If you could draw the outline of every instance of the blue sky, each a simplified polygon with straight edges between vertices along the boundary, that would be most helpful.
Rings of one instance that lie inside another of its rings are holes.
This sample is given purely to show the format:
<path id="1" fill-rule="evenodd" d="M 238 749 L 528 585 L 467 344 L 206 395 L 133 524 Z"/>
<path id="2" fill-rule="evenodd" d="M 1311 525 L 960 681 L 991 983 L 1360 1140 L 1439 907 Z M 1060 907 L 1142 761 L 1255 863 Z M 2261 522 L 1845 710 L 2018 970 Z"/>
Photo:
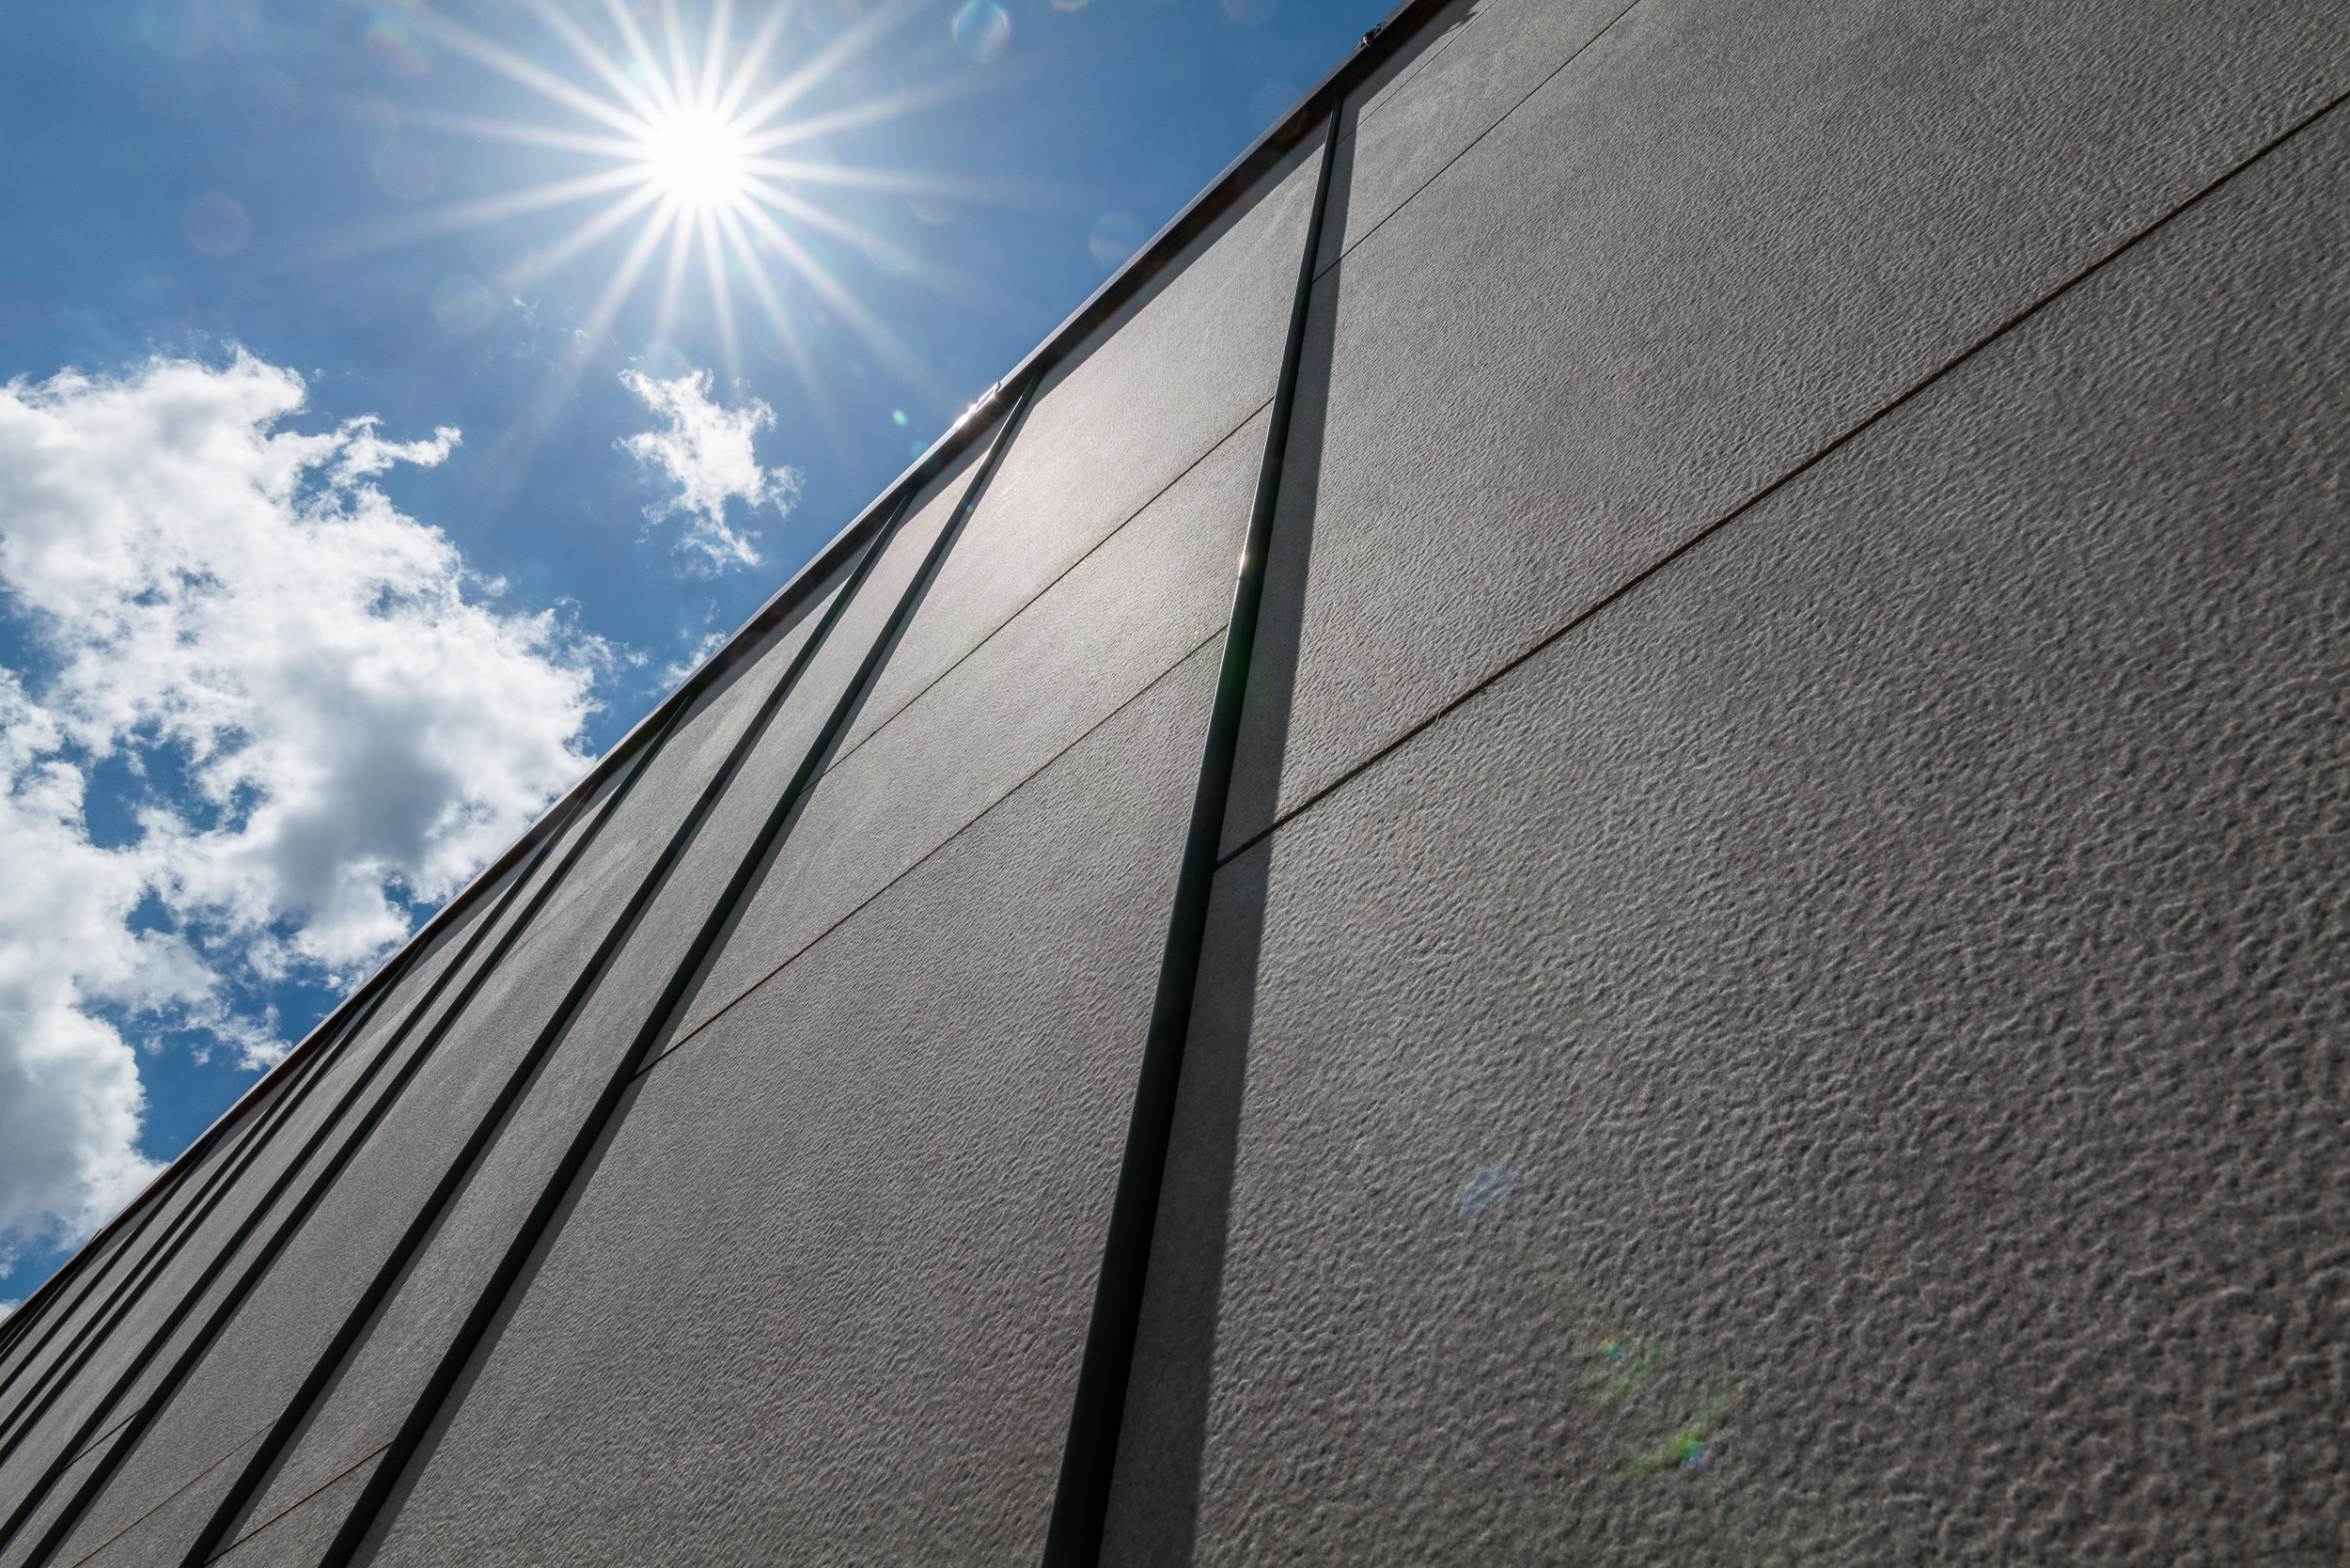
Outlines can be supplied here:
<path id="1" fill-rule="evenodd" d="M 677 5 L 675 32 L 657 0 L 444 0 L 438 7 L 245 0 L 19 7 L 0 76 L 0 1303 L 19 1299 L 654 700 L 713 636 L 728 632 L 1386 12 L 1386 0 L 811 0 Z"/>

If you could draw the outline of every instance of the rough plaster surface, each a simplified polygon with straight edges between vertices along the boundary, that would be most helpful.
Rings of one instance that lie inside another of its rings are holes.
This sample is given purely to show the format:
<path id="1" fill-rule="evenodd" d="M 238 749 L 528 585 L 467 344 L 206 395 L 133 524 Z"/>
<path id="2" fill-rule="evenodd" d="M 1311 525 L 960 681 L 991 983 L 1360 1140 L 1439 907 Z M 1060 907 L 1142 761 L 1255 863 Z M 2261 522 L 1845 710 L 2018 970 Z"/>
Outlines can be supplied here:
<path id="1" fill-rule="evenodd" d="M 1261 460 L 1266 418 L 1248 421 L 914 701 L 826 773 L 763 875 L 752 905 L 731 935 L 721 969 L 740 995 L 960 830 L 1220 631 L 1230 613 L 1236 558 Z M 707 986 L 695 1015 L 713 1014 L 721 996 Z"/>
<path id="2" fill-rule="evenodd" d="M 2338 7 L 1465 0 L 1380 74 L 1350 112 L 1108 1532 L 1111 1561 L 2336 1562 L 2350 1555 L 2350 1186 L 2344 1185 L 2349 152 L 2339 112 L 1912 396 L 1905 393 L 2350 85 Z M 1312 162 L 1295 160 L 1054 381 L 399 1506 L 382 1560 L 1033 1560 L 1045 1525 Z M 172 1562 L 779 670 L 815 607 L 697 714 L 77 1531 L 59 1562 Z M 225 1561 L 312 1563 L 684 937 L 738 861 L 964 488 L 942 478 L 776 721 L 587 1016 Z M 0 1476 L 27 1485 L 373 1043 L 384 1013 Z"/>
<path id="3" fill-rule="evenodd" d="M 1212 653 L 1187 662 L 654 1070 L 389 1534 L 380 1562 L 695 1562 L 776 1559 L 853 1562 L 1032 1561 L 1042 1542 L 1191 790 L 1187 772 L 1214 674 Z"/>
<path id="4" fill-rule="evenodd" d="M 1996 7 L 1826 0 L 1792 8 L 1712 0 L 1645 0 L 1321 277 L 1278 527 L 1292 546 L 1310 538 L 1310 561 L 1293 607 L 1269 584 L 1266 635 L 1292 646 L 1293 673 L 1251 688 L 1249 755 L 1283 758 L 1278 777 L 1249 768 L 1238 779 L 1228 843 L 1234 847 L 1832 441 L 2350 86 L 2350 10 L 2282 3 L 2265 10 L 2187 3 Z M 1478 17 L 1414 82 L 1429 81 L 1496 17 Z"/>
<path id="5" fill-rule="evenodd" d="M 2334 1561 L 2350 1546 L 2345 1027 L 2350 1026 L 2350 538 L 2341 529 L 2350 306 L 2350 119 L 2335 116 L 1227 867 L 1157 1278 L 1182 1309 L 1156 1313 L 1136 1382 L 1121 1561 L 1442 1561 L 1544 1562 Z"/>

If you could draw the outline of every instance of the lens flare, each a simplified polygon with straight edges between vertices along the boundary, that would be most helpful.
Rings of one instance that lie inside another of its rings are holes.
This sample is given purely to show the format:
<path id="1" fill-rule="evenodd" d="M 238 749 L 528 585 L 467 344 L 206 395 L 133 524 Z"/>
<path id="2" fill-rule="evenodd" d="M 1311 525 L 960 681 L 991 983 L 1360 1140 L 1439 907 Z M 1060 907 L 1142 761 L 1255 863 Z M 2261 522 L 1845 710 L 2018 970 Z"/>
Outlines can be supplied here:
<path id="1" fill-rule="evenodd" d="M 728 376 L 742 373 L 736 293 L 745 290 L 767 323 L 756 338 L 789 362 L 829 436 L 845 449 L 853 438 L 818 374 L 802 328 L 838 323 L 862 339 L 857 363 L 879 366 L 943 403 L 948 391 L 837 273 L 842 259 L 860 256 L 882 279 L 908 279 L 978 304 L 1001 305 L 988 290 L 926 259 L 917 227 L 877 233 L 842 213 L 841 194 L 883 195 L 928 226 L 949 221 L 962 201 L 1026 197 L 1013 187 L 838 163 L 827 140 L 979 90 L 970 71 L 845 102 L 839 89 L 862 75 L 862 56 L 903 25 L 937 23 L 932 0 L 774 0 L 762 9 L 717 0 L 697 13 L 671 0 L 518 0 L 560 53 L 519 47 L 478 32 L 430 7 L 378 7 L 369 13 L 368 46 L 392 75 L 414 75 L 455 57 L 490 70 L 540 97 L 551 112 L 541 119 L 498 118 L 420 105 L 386 117 L 373 171 L 384 190 L 418 210 L 325 239 L 321 259 L 473 228 L 500 236 L 481 266 L 504 291 L 524 290 L 602 245 L 617 244 L 619 257 L 533 406 L 551 411 L 627 303 L 650 285 L 655 304 L 650 339 L 672 343 L 682 321 L 712 328 Z M 516 189 L 431 207 L 442 170 L 414 131 L 442 131 L 584 160 L 584 168 Z M 975 60 L 999 57 L 1010 39 L 1009 13 L 990 0 L 967 0 L 948 24 L 951 41 Z M 494 295 L 469 275 L 436 296 L 436 312 L 450 332 L 484 331 L 495 315 Z M 220 213 L 192 208 L 186 229 L 197 249 L 222 255 L 243 244 L 245 230 Z M 585 210 L 566 229 L 520 233 L 517 222 L 567 208 Z M 803 301 L 788 303 L 777 272 L 804 290 Z"/>
<path id="2" fill-rule="evenodd" d="M 988 0 L 969 0 L 958 11 L 951 24 L 951 33 L 957 47 L 978 64 L 990 64 L 1001 56 L 1010 40 L 1011 25 L 1009 15 L 1002 7 Z"/>

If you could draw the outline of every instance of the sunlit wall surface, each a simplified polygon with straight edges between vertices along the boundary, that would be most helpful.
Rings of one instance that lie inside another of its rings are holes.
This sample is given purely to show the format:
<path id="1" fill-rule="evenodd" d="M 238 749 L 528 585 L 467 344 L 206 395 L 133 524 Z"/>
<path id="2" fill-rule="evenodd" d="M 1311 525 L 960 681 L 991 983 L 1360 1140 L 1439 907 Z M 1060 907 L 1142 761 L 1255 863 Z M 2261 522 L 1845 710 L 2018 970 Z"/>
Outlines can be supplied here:
<path id="1" fill-rule="evenodd" d="M 0 1563 L 1038 1562 L 2336 1562 L 2350 1546 L 2350 1067 L 2344 1067 L 2349 870 L 2350 9 L 2300 4 L 1465 0 L 1401 22 L 1351 69 L 1334 146 L 1310 102 L 1195 237 L 870 521 L 0 1333 Z M 1134 1113 L 1184 886 L 1207 907 L 1163 1155 Z M 1183 875 L 1221 671 L 1238 729 L 1219 848 Z M 1236 557 L 1261 498 L 1273 525 L 1254 635 L 1228 649 Z M 1140 1269 L 1106 1244 L 1117 1197 L 1155 1184 Z"/>

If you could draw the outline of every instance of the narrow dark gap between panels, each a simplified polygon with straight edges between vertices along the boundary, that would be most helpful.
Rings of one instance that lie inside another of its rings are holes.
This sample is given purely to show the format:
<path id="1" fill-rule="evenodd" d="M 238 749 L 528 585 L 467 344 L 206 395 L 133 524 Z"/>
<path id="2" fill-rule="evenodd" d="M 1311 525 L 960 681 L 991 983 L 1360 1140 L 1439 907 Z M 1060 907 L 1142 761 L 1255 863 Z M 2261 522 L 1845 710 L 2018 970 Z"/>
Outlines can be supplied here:
<path id="1" fill-rule="evenodd" d="M 2316 108 L 2160 215 L 2086 265 L 1736 504 L 1475 681 L 1451 698 L 1364 756 L 1295 804 L 1277 811 L 1272 821 L 1224 855 L 1218 865 L 1230 863 L 1347 786 L 1503 679 L 1633 592 L 2090 280 L 2350 101 L 2347 90 Z"/>
<path id="2" fill-rule="evenodd" d="M 132 1257 L 149 1226 L 171 1206 L 199 1167 L 199 1160 L 183 1153 L 113 1224 L 129 1223 L 129 1231 L 101 1258 L 95 1255 L 104 1232 L 86 1245 L 12 1315 L 0 1334 L 0 1356 L 11 1356 L 41 1321 L 49 1324 L 37 1343 L 0 1380 L 3 1394 L 107 1277 Z M 311 1072 L 321 1056 L 338 1056 L 358 1029 L 358 1013 L 339 1009 L 320 1026 L 330 1033 L 330 1044 L 304 1056 L 281 1077 L 264 1079 L 196 1140 L 190 1152 L 214 1139 L 220 1126 L 236 1118 L 243 1123 L 226 1136 L 232 1143 L 208 1168 L 208 1174 L 143 1258 L 129 1266 L 135 1275 L 170 1239 L 190 1211 L 202 1202 L 220 1176 L 250 1144 L 256 1129 Z M 415 960 L 405 949 L 388 965 L 402 975 Z M 89 1276 L 70 1303 L 62 1300 L 86 1272 Z"/>
<path id="3" fill-rule="evenodd" d="M 0 1529 L 0 1550 L 12 1542 L 59 1482 L 90 1435 L 97 1433 L 273 1211 L 404 1043 L 409 1034 L 529 881 L 532 871 L 561 834 L 560 823 L 533 851 L 480 926 L 334 1105 L 202 1274 L 179 1301 L 60 1454 Z M 164 1404 L 350 1159 L 404 1089 L 446 1027 L 446 1018 L 401 1070 L 269 1237 L 149 1399 L 123 1424 L 130 1429 L 80 1487 L 25 1561 L 33 1568 L 46 1563 Z M 352 1026 L 360 1029 L 394 989 L 389 984 L 377 988 Z M 478 973 L 450 1011 L 453 1017 L 480 980 Z M 510 942 L 510 934 L 479 972 L 484 975 Z"/>
<path id="4" fill-rule="evenodd" d="M 1636 8 L 1640 0 L 1633 0 L 1517 99 L 1471 140 L 1425 178 L 1373 226 L 1351 241 L 1315 275 L 1340 265 L 1413 203 L 1438 180 L 1479 147 L 1523 106 L 1607 35 Z"/>
<path id="5" fill-rule="evenodd" d="M 174 1167 L 125 1206 L 111 1228 L 130 1227 L 132 1233 L 114 1246 L 110 1230 L 102 1230 L 81 1247 L 7 1318 L 0 1321 L 0 1362 L 6 1362 L 32 1333 L 34 1326 L 60 1309 L 55 1304 L 91 1271 L 109 1267 L 121 1258 L 136 1237 L 168 1203 L 171 1196 L 185 1184 L 188 1174 L 176 1161 Z M 241 1102 L 229 1114 L 236 1115 L 247 1109 Z"/>
<path id="6" fill-rule="evenodd" d="M 5 1395 L 28 1365 L 39 1359 L 60 1327 L 76 1314 L 102 1282 L 133 1253 L 146 1231 L 188 1184 L 192 1171 L 175 1166 L 169 1183 L 148 1196 L 125 1235 L 101 1258 L 93 1258 L 88 1247 L 77 1253 L 53 1279 L 59 1287 L 39 1302 L 22 1305 L 0 1329 L 0 1360 L 14 1356 L 18 1347 L 32 1338 L 37 1323 L 49 1322 L 35 1343 L 0 1375 L 0 1395 Z M 277 1096 L 249 1109 L 239 1146 L 249 1139 L 253 1127 L 282 1096 Z M 231 1149 L 212 1169 L 211 1175 L 234 1159 L 237 1150 Z M 67 1294 L 74 1294 L 71 1302 L 62 1300 Z"/>
<path id="7" fill-rule="evenodd" d="M 643 877 L 634 895 L 473 1127 L 467 1138 L 400 1235 L 188 1550 L 182 1561 L 196 1568 L 227 1543 L 301 1435 L 390 1298 L 556 1046 L 608 961 L 665 879 L 729 776 L 723 767 Z M 692 702 L 673 708 L 647 743 L 641 758 L 513 929 L 516 934 L 527 927 L 674 737 L 699 709 Z M 728 769 L 746 756 L 792 689 L 854 591 L 853 576 L 790 664 L 728 755 Z M 444 1019 L 439 1029 L 448 1029 L 471 997 L 471 991 Z M 481 973 L 485 978 L 509 950 L 504 943 Z M 860 577 L 873 557 L 869 554 L 856 569 Z"/>
<path id="8" fill-rule="evenodd" d="M 205 1198 L 223 1171 L 233 1165 L 258 1131 L 307 1074 L 307 1062 L 303 1070 L 275 1085 L 250 1105 L 239 1105 L 243 1123 L 217 1160 L 207 1163 L 203 1181 L 195 1182 L 195 1166 L 174 1167 L 169 1182 L 151 1193 L 120 1242 L 83 1268 L 44 1304 L 49 1310 L 28 1316 L 22 1308 L 8 1325 L 18 1331 L 9 1341 L 8 1355 L 32 1338 L 37 1322 L 47 1320 L 37 1340 L 0 1377 L 0 1395 L 5 1395 L 25 1370 L 41 1356 L 60 1330 L 74 1321 L 109 1277 L 138 1273 L 169 1240 L 182 1219 Z M 168 1211 L 174 1217 L 142 1252 L 140 1245 L 151 1224 Z M 348 1035 L 339 1029 L 335 1050 L 339 1052 Z M 70 1267 L 84 1264 L 89 1254 L 78 1253 Z M 106 1308 L 102 1304 L 94 1312 L 102 1316 Z"/>
<path id="9" fill-rule="evenodd" d="M 1181 1072 L 1241 726 L 1270 546 L 1344 102 L 1343 93 L 1335 99 L 1327 124 L 1254 503 L 1240 559 L 1233 601 L 1133 1106 L 1043 1553 L 1045 1568 L 1093 1568 L 1099 1557 Z"/>
<path id="10" fill-rule="evenodd" d="M 290 1075 L 269 1085 L 231 1143 L 151 1249 L 86 1320 L 42 1377 L 52 1376 L 96 1334 L 101 1344 L 119 1326 L 149 1288 L 323 1079 L 365 1032 L 378 1005 L 390 996 L 431 949 L 418 946 L 405 949 L 389 964 L 356 1011 L 329 1021 L 334 1032 L 319 1048 L 303 1053 Z M 14 1431 L 15 1411 L 0 1421 L 0 1439 Z M 427 1008 L 447 980 L 446 974 L 429 992 L 421 1006 Z M 136 1240 L 135 1230 L 116 1255 L 127 1252 Z M 452 958 L 450 973 L 464 961 L 462 953 Z M 0 1461 L 14 1450 L 12 1442 L 0 1450 Z M 168 1190 L 155 1194 L 159 1205 L 168 1200 Z"/>
<path id="11" fill-rule="evenodd" d="M 142 1513 L 123 1524 L 112 1534 L 61 1568 L 76 1568 L 98 1558 L 116 1544 L 151 1519 L 231 1461 L 238 1450 L 261 1435 L 256 1430 L 238 1440 L 224 1455 L 172 1490 Z"/>
<path id="12" fill-rule="evenodd" d="M 0 1463 L 6 1463 L 94 1358 L 136 1310 L 149 1287 L 169 1268 L 266 1147 L 277 1127 L 298 1111 L 308 1094 L 323 1079 L 323 1063 L 332 1053 L 321 1051 L 288 1086 L 293 1091 L 280 1099 L 273 1116 L 258 1119 L 188 1206 L 149 1261 L 124 1278 L 18 1403 L 0 1431 Z M 104 1423 L 116 1399 L 110 1399 L 75 1434 L 57 1457 L 57 1466 L 69 1465 L 118 1426 Z M 221 1251 L 191 1294 L 199 1293 L 214 1278 L 247 1231 L 240 1229 Z M 185 1297 L 133 1366 L 133 1376 L 190 1308 Z M 349 1021 L 352 1031 L 362 1029 L 374 1011 L 372 1003 Z M 13 1517 L 0 1534 L 0 1546 L 4 1546 L 23 1522 Z M 37 1491 L 55 1483 L 48 1479 Z"/>
<path id="13" fill-rule="evenodd" d="M 46 1352 L 55 1337 L 70 1324 L 118 1262 L 127 1262 L 106 1296 L 78 1320 L 80 1325 L 0 1420 L 0 1463 L 12 1452 L 25 1414 L 61 1374 L 68 1384 L 86 1358 L 83 1354 L 103 1324 L 111 1329 L 136 1305 L 155 1278 L 174 1260 L 195 1229 L 202 1224 L 258 1152 L 315 1087 L 326 1061 L 338 1058 L 342 1045 L 363 1020 L 354 1017 L 332 1051 L 319 1052 L 253 1115 L 141 1257 L 129 1259 L 146 1227 L 135 1227 L 103 1270 L 94 1271 L 83 1293 L 60 1311 L 34 1347 L 0 1385 L 2 1394 Z M 156 1213 L 167 1205 L 167 1198 L 156 1205 Z"/>
<path id="14" fill-rule="evenodd" d="M 441 906 L 378 971 L 356 987 L 234 1105 L 99 1231 L 0 1325 L 0 1356 L 5 1356 L 30 1325 L 43 1317 L 90 1258 L 108 1244 L 117 1230 L 149 1213 L 227 1133 L 230 1119 L 295 1078 L 323 1047 L 321 1043 L 337 1038 L 359 1008 L 374 1006 L 425 953 L 482 901 L 500 896 L 497 889 L 584 810 L 595 807 L 601 792 L 639 761 L 644 748 L 674 713 L 691 708 L 759 646 L 760 636 L 780 625 L 805 596 L 803 572 L 725 646 L 689 674 L 650 715 L 621 739 L 472 882 Z"/>
<path id="15" fill-rule="evenodd" d="M 239 1532 L 219 1548 L 215 1558 L 236 1549 L 297 1513 L 303 1508 L 352 1477 L 356 1472 L 379 1461 L 389 1446 L 384 1445 L 369 1450 L 264 1520 L 249 1529 L 239 1526 Z"/>
<path id="16" fill-rule="evenodd" d="M 379 1539 L 398 1511 L 385 1506 L 419 1460 L 445 1410 L 453 1417 L 457 1386 L 543 1242 L 552 1241 L 555 1223 L 616 1120 L 641 1061 L 666 1033 L 780 840 L 1003 459 L 1041 384 L 1042 374 L 1031 378 L 1002 425 L 956 509 L 905 588 L 686 950 L 563 1154 L 322 1559 L 322 1568 L 344 1568 Z M 574 993 L 581 1000 L 629 933 L 701 817 L 720 798 L 765 727 L 770 709 L 731 753 L 644 887 L 640 889 Z M 912 511 L 919 492 L 909 491 L 840 593 L 802 659 L 832 626 Z M 191 1554 L 185 1568 L 201 1568 L 201 1552 Z"/>
<path id="17" fill-rule="evenodd" d="M 638 1071 L 640 1075 L 671 1057 L 728 1014 L 736 1007 L 830 935 L 960 839 L 1069 753 L 1157 688 L 1159 684 L 1225 632 L 1218 627 L 1056 751 L 935 845 L 817 932 L 689 1031 L 666 1042 Z"/>
<path id="18" fill-rule="evenodd" d="M 726 647 L 692 673 L 474 881 L 442 906 L 411 939 L 411 946 L 433 939 L 471 910 L 582 806 L 640 759 L 641 748 L 673 712 L 692 705 L 767 633 L 776 629 L 869 542 L 883 517 L 909 487 L 918 489 L 959 458 L 972 435 L 962 421 L 868 507 L 740 629 Z M 1005 384 L 1029 379 L 1065 359 L 1099 325 L 1310 129 L 1325 95 L 1342 93 L 1442 8 L 1437 0 L 1403 0 L 1344 58 L 1101 288 L 1007 379 L 983 396 L 980 406 L 992 405 Z M 27 1324 L 41 1316 L 79 1268 L 79 1258 L 108 1242 L 112 1234 L 177 1175 L 166 1170 L 18 1309 Z M 308 1059 L 313 1044 L 339 1027 L 346 1011 L 370 1003 L 410 951 L 406 948 L 363 983 L 250 1092 L 258 1092 Z M 181 1161 L 201 1157 L 220 1129 L 216 1123 L 181 1154 Z M 16 1341 L 0 1325 L 0 1356 Z"/>
<path id="19" fill-rule="evenodd" d="M 133 1303 L 220 1200 L 215 1196 L 233 1184 L 253 1157 L 258 1145 L 265 1145 L 313 1090 L 324 1070 L 341 1056 L 364 1027 L 371 1003 L 337 1022 L 329 1043 L 305 1057 L 293 1071 L 243 1109 L 243 1123 L 144 1254 L 137 1246 L 149 1224 L 169 1208 L 196 1167 L 176 1167 L 171 1180 L 149 1190 L 144 1214 L 96 1269 L 72 1302 L 59 1306 L 40 1340 L 0 1382 L 3 1394 L 70 1322 L 108 1276 L 122 1272 L 104 1300 L 80 1320 L 82 1325 L 42 1375 L 43 1380 L 75 1354 L 97 1322 L 119 1319 L 115 1310 L 128 1293 Z M 0 1419 L 0 1435 L 12 1430 L 17 1412 Z M 414 960 L 404 954 L 395 962 L 402 974 Z"/>
<path id="20" fill-rule="evenodd" d="M 1048 581 L 986 632 L 955 659 L 909 696 L 856 742 L 828 761 L 824 771 L 829 774 L 897 721 L 917 702 L 1093 557 L 1107 546 L 1160 499 L 1164 497 L 1268 407 L 1271 400 L 1252 409 L 1232 427 L 1205 447 L 1198 455 Z"/>
<path id="21" fill-rule="evenodd" d="M 78 1450 L 75 1457 L 78 1459 L 90 1453 L 115 1436 L 131 1419 L 133 1412 L 126 1411 L 112 1424 L 95 1435 Z"/>

